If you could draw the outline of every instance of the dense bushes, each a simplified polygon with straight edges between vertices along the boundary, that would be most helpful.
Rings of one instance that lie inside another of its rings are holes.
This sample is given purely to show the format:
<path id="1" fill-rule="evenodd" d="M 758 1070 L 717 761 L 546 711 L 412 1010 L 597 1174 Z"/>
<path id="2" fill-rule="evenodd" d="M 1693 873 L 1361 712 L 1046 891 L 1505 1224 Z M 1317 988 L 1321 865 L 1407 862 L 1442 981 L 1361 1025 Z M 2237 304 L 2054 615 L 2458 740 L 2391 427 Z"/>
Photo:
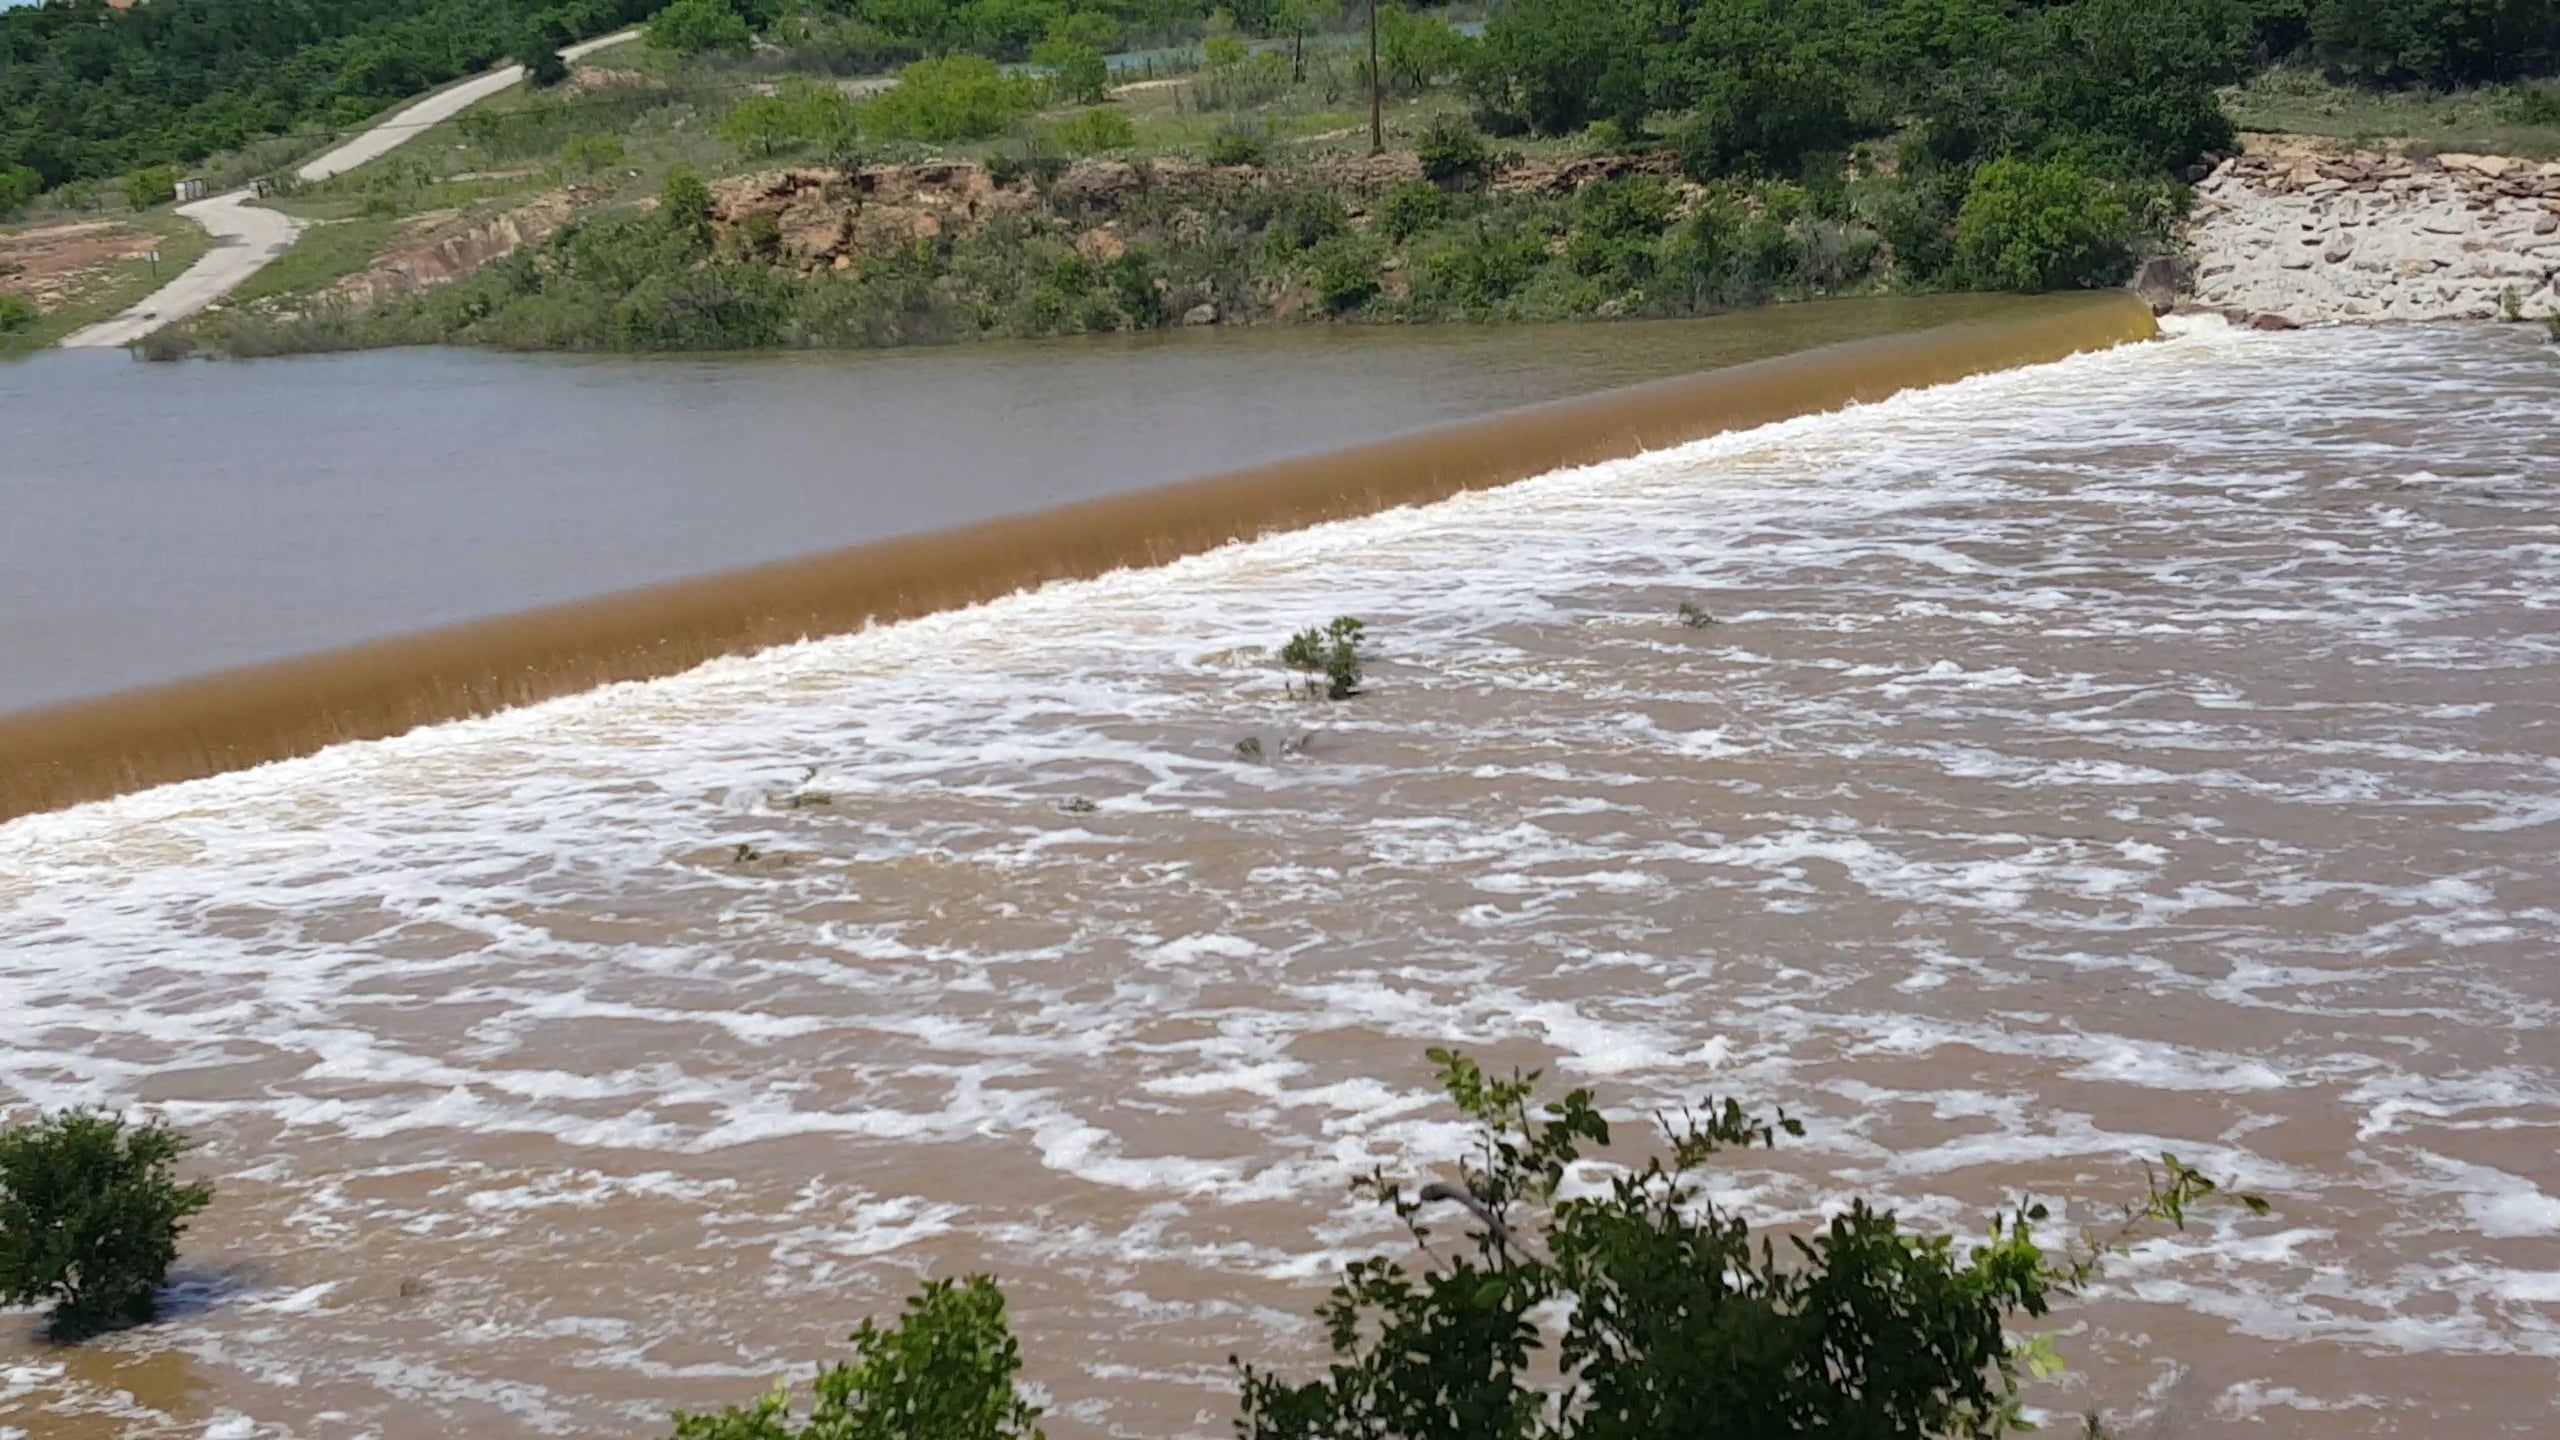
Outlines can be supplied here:
<path id="1" fill-rule="evenodd" d="M 181 1184 L 169 1173 L 187 1142 L 157 1121 L 137 1128 L 109 1115 L 74 1110 L 0 1133 L 0 1305 L 51 1301 L 50 1331 L 57 1339 L 74 1339 L 151 1318 L 188 1218 L 210 1203 L 212 1189 L 203 1183 Z"/>
<path id="2" fill-rule="evenodd" d="M 2128 271 L 2131 257 L 2123 241 L 2132 224 L 2126 207 L 2107 185 L 2066 162 L 2034 163 L 2006 158 L 1984 167 L 1976 176 L 1956 220 L 1956 257 L 1963 279 L 1975 288 L 2027 291 L 2092 287 L 2119 282 Z"/>
<path id="3" fill-rule="evenodd" d="M 0 291 L 0 336 L 20 335 L 32 331 L 41 315 L 40 310 L 32 300 L 18 293 Z"/>
<path id="4" fill-rule="evenodd" d="M 862 130 L 872 138 L 940 142 L 988 138 L 1002 133 L 1015 119 L 1037 107 L 1038 97 L 1030 81 L 1002 73 L 994 63 L 978 56 L 955 56 L 913 63 L 901 73 L 899 83 L 862 107 Z"/>
<path id="5" fill-rule="evenodd" d="M 680 57 L 729 52 L 745 52 L 753 41 L 753 34 L 746 20 L 725 0 L 674 0 L 651 19 L 644 34 L 649 46 Z"/>

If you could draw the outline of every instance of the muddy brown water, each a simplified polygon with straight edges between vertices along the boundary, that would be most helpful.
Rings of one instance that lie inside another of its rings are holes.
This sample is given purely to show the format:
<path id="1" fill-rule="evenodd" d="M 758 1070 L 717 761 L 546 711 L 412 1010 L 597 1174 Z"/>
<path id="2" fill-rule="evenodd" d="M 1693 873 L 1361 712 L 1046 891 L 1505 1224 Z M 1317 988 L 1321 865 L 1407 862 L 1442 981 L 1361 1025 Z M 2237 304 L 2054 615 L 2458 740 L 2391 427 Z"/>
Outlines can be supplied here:
<path id="1" fill-rule="evenodd" d="M 656 1433 L 665 1409 L 740 1400 L 932 1275 L 988 1268 L 1004 1279 L 1055 1436 L 1226 1434 L 1233 1353 L 1312 1365 L 1310 1308 L 1338 1263 L 1394 1236 L 1343 1187 L 1371 1164 L 1427 1171 L 1458 1153 L 1420 1051 L 1447 1042 L 1594 1086 L 1626 1116 L 1714 1091 L 1788 1103 L 1809 1136 L 1718 1176 L 1724 1194 L 1783 1224 L 1874 1194 L 1928 1225 L 1972 1229 L 2022 1191 L 2083 1217 L 2137 1187 L 2140 1159 L 2165 1149 L 2268 1194 L 2278 1212 L 2147 1242 L 2054 1323 L 2074 1377 L 2034 1397 L 2057 1417 L 2102 1405 L 2128 1434 L 2547 1436 L 2560 1398 L 2559 696 L 2560 362 L 2519 334 L 2492 328 L 2263 335 L 2211 328 L 1398 510 L 0 826 L 0 1084 L 21 1103 L 149 1105 L 201 1135 L 223 1198 L 191 1237 L 169 1320 L 70 1354 L 36 1344 L 30 1315 L 0 1339 L 0 1424 L 36 1435 L 376 1437 Z M 1372 625 L 1371 693 L 1338 707 L 1287 700 L 1269 645 L 1339 612 Z"/>

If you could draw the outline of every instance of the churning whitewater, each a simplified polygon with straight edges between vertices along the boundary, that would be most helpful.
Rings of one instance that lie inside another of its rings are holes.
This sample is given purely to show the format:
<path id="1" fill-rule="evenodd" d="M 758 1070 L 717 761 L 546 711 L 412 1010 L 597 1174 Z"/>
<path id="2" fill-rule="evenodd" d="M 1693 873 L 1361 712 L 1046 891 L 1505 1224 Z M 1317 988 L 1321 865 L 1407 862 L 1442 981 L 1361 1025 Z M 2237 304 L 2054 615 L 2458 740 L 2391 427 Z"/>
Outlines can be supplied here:
<path id="1" fill-rule="evenodd" d="M 2143 1245 L 2058 1326 L 2075 1375 L 2039 1401 L 2164 1419 L 2163 1434 L 2544 1435 L 2560 1399 L 2560 638 L 2560 363 L 2512 330 L 2237 333 L 2216 327 L 790 649 L 0 826 L 0 1081 L 33 1103 L 150 1106 L 201 1137 L 222 1198 L 190 1237 L 176 1318 L 75 1353 L 0 1341 L 0 1434 L 354 1438 L 653 1433 L 668 1409 L 740 1401 L 933 1274 L 990 1269 L 1005 1283 L 1057 1436 L 1211 1436 L 1233 1415 L 1230 1355 L 1305 1364 L 1321 1343 L 1306 1314 L 1340 1260 L 1394 1238 L 1344 1187 L 1355 1172 L 1445 1162 L 1461 1144 L 1420 1052 L 1443 1042 L 1594 1085 L 1625 1115 L 1718 1093 L 1789 1106 L 1808 1137 L 1722 1175 L 1720 1192 L 1778 1219 L 1881 1193 L 1931 1225 L 1973 1230 L 2022 1192 L 2085 1214 L 2139 1189 L 2139 1161 L 2164 1149 L 2267 1194 L 2278 1212 Z M 1293 629 L 1353 613 L 1377 640 L 1369 694 L 1341 705 L 1289 701 L 1269 649 Z"/>

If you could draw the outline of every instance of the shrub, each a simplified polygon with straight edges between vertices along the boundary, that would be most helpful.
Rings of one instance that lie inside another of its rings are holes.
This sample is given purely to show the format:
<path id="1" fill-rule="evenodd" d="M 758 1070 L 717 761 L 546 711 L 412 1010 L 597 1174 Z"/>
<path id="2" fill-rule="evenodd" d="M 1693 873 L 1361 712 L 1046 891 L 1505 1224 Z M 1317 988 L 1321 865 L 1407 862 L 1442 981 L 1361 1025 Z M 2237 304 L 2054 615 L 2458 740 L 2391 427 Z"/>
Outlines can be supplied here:
<path id="1" fill-rule="evenodd" d="M 1339 701 L 1361 694 L 1362 670 L 1359 650 L 1365 631 L 1364 621 L 1344 615 L 1321 629 L 1310 628 L 1297 633 L 1281 648 L 1280 659 L 1294 669 L 1326 676 L 1326 698 Z M 1313 695 L 1313 680 L 1308 681 L 1308 694 Z"/>
<path id="2" fill-rule="evenodd" d="M 1956 261 L 1967 283 L 1981 288 L 2029 291 L 2102 286 L 2120 280 L 2131 259 L 2127 240 L 2132 218 L 2109 187 L 2065 161 L 2036 163 L 2004 158 L 1979 170 L 1956 218 Z"/>
<path id="3" fill-rule="evenodd" d="M 719 138 L 746 153 L 761 157 L 806 153 L 830 153 L 847 146 L 859 132 L 854 103 L 833 85 L 797 80 L 784 83 L 774 94 L 752 96 L 739 103 L 719 124 Z"/>
<path id="4" fill-rule="evenodd" d="M 1379 271 L 1383 258 L 1374 242 L 1363 236 L 1347 233 L 1322 243 L 1310 255 L 1313 283 L 1318 300 L 1328 312 L 1339 315 L 1359 309 L 1377 296 L 1382 288 Z"/>
<path id="5" fill-rule="evenodd" d="M 158 1121 L 133 1129 L 115 1116 L 74 1110 L 0 1133 L 0 1304 L 51 1302 L 50 1332 L 60 1340 L 149 1319 L 189 1217 L 209 1205 L 213 1191 L 204 1183 L 179 1184 L 169 1171 L 188 1143 Z"/>
<path id="6" fill-rule="evenodd" d="M 736 350 L 776 344 L 785 337 L 792 309 L 787 281 L 764 265 L 717 264 L 648 277 L 622 298 L 613 311 L 619 345 L 634 350 Z"/>
<path id="7" fill-rule="evenodd" d="M 1470 122 L 1458 116 L 1444 116 L 1434 121 L 1419 139 L 1416 150 L 1426 177 L 1436 184 L 1449 187 L 1482 183 L 1493 165 L 1491 152 L 1483 137 Z"/>
<path id="8" fill-rule="evenodd" d="M 931 142 L 947 142 L 987 138 L 1001 133 L 1014 119 L 1036 108 L 1037 98 L 1031 81 L 1003 74 L 992 61 L 972 54 L 916 62 L 902 71 L 899 83 L 861 109 L 862 129 L 877 138 Z"/>
<path id="9" fill-rule="evenodd" d="M 1060 37 L 1044 41 L 1032 50 L 1032 60 L 1049 71 L 1052 86 L 1058 98 L 1070 103 L 1092 105 L 1101 103 L 1107 97 L 1110 77 L 1106 58 L 1101 50 Z"/>
<path id="10" fill-rule="evenodd" d="M 1400 245 L 1438 224 L 1447 215 L 1450 201 L 1443 191 L 1427 183 L 1415 183 L 1401 186 L 1388 194 L 1380 204 L 1375 222 L 1377 231 L 1391 242 Z"/>
<path id="11" fill-rule="evenodd" d="M 1058 145 L 1070 155 L 1090 155 L 1112 150 L 1125 149 L 1135 145 L 1137 138 L 1134 124 L 1126 114 L 1110 108 L 1094 108 L 1059 121 L 1054 129 Z"/>
<path id="12" fill-rule="evenodd" d="M 1276 258 L 1286 259 L 1314 250 L 1317 246 L 1348 231 L 1348 216 L 1340 200 L 1330 192 L 1318 190 L 1290 191 L 1279 199 L 1265 232 L 1266 249 Z"/>
<path id="13" fill-rule="evenodd" d="M 558 51 L 573 39 L 556 16 L 527 25 L 509 51 L 511 57 L 524 67 L 528 84 L 535 88 L 548 88 L 568 79 L 569 67 Z"/>
<path id="14" fill-rule="evenodd" d="M 24 334 L 32 330 L 40 316 L 40 310 L 32 300 L 25 296 L 11 292 L 0 292 L 0 335 Z"/>
<path id="15" fill-rule="evenodd" d="M 1209 164 L 1223 166 L 1261 166 L 1267 162 L 1270 149 L 1269 135 L 1259 126 L 1241 122 L 1230 122 L 1221 126 L 1208 144 L 1206 158 Z"/>
<path id="16" fill-rule="evenodd" d="M 674 0 L 647 22 L 645 40 L 654 49 L 681 56 L 745 52 L 754 39 L 746 20 L 725 0 Z"/>
<path id="17" fill-rule="evenodd" d="M 788 1391 L 780 1382 L 751 1407 L 675 1417 L 675 1440 L 1040 1440 L 1039 1410 L 1015 1393 L 1014 1379 L 1021 1366 L 1019 1347 L 1006 1322 L 1004 1296 L 989 1277 L 973 1275 L 962 1281 L 930 1280 L 888 1330 L 866 1320 L 850 1339 L 856 1355 L 851 1363 L 823 1367 L 814 1383 L 810 1408 L 795 1423 Z"/>
<path id="18" fill-rule="evenodd" d="M 1417 93 L 1459 72 L 1468 63 L 1472 42 L 1455 30 L 1445 18 L 1420 16 L 1400 5 L 1383 5 L 1378 16 L 1382 75 L 1388 85 Z"/>
<path id="19" fill-rule="evenodd" d="M 22 211 L 43 191 L 43 181 L 38 172 L 24 165 L 0 166 L 0 219 L 13 218 Z"/>
<path id="20" fill-rule="evenodd" d="M 124 183 L 124 193 L 129 207 L 138 212 L 173 200 L 179 173 L 174 166 L 155 166 L 136 171 L 128 175 Z"/>
<path id="21" fill-rule="evenodd" d="M 659 218 L 669 227 L 697 245 L 707 242 L 710 236 L 710 195 L 706 183 L 691 170 L 679 168 L 668 175 L 661 188 Z"/>
<path id="22" fill-rule="evenodd" d="M 1713 1157 L 1804 1133 L 1785 1113 L 1763 1121 L 1730 1100 L 1662 1120 L 1668 1152 L 1637 1168 L 1580 1176 L 1569 1197 L 1567 1175 L 1613 1134 L 1588 1090 L 1538 1105 L 1535 1073 L 1496 1080 L 1464 1056 L 1434 1050 L 1442 1087 L 1476 1132 L 1463 1180 L 1407 1188 L 1376 1171 L 1355 1187 L 1393 1212 L 1430 1259 L 1417 1271 L 1382 1255 L 1352 1262 L 1320 1310 L 1335 1358 L 1324 1377 L 1299 1384 L 1244 1364 L 1239 1440 L 1618 1440 L 1622 1437 L 1991 1437 L 2024 1427 L 2017 1372 L 2049 1355 L 2049 1342 L 2009 1340 L 2005 1319 L 2040 1315 L 2097 1273 L 2098 1248 L 2078 1243 L 2050 1256 L 2036 1238 L 2047 1209 L 2023 1203 L 1974 1248 L 1904 1230 L 1894 1214 L 1856 1201 L 1817 1232 L 1782 1250 L 1713 1198 L 1697 1174 Z M 2176 1224 L 2219 1187 L 2167 1156 L 2166 1169 L 2103 1244 L 2121 1243 L 2152 1223 Z M 1424 1214 L 1438 1206 L 1461 1213 L 1469 1235 L 1434 1247 Z M 1546 1324 L 1562 1329 L 1549 1358 Z"/>
<path id="23" fill-rule="evenodd" d="M 564 145 L 561 155 L 562 167 L 575 173 L 592 174 L 622 166 L 626 160 L 625 150 L 619 138 L 610 134 L 586 133 L 574 136 Z"/>

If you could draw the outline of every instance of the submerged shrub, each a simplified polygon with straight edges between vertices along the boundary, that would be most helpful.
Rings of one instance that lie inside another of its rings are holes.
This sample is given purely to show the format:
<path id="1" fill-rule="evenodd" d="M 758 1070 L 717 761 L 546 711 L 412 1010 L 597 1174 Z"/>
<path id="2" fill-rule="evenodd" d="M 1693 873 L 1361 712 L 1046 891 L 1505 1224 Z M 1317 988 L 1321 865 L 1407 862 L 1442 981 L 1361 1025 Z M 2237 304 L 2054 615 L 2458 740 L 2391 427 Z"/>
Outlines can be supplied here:
<path id="1" fill-rule="evenodd" d="M 72 1110 L 0 1133 L 0 1304 L 51 1303 L 50 1329 L 55 1339 L 75 1339 L 151 1318 L 188 1218 L 211 1203 L 212 1189 L 202 1182 L 180 1184 L 170 1171 L 188 1143 L 158 1120 L 136 1128 L 109 1114 Z"/>
<path id="2" fill-rule="evenodd" d="M 1339 701 L 1361 693 L 1362 671 L 1359 651 L 1365 631 L 1364 621 L 1344 615 L 1321 629 L 1311 628 L 1297 633 L 1282 647 L 1279 658 L 1293 668 L 1326 676 L 1326 698 Z M 1308 681 L 1308 694 L 1313 695 L 1313 680 Z"/>
<path id="3" fill-rule="evenodd" d="M 928 1281 L 894 1325 L 885 1329 L 867 1319 L 851 1338 L 854 1360 L 820 1369 L 806 1415 L 794 1416 L 790 1394 L 781 1382 L 750 1407 L 675 1417 L 675 1440 L 1040 1440 L 1039 1410 L 1016 1394 L 1014 1381 L 1021 1365 L 1019 1348 L 1006 1320 L 1004 1297 L 990 1277 Z"/>

